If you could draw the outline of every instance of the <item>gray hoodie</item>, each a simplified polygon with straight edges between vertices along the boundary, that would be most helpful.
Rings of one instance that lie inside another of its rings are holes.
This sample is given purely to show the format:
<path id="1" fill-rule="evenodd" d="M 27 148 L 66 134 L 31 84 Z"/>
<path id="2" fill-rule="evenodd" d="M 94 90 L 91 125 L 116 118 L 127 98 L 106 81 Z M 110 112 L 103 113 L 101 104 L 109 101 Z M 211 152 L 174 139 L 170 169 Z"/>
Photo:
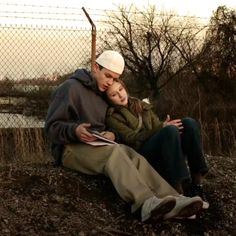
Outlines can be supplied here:
<path id="1" fill-rule="evenodd" d="M 67 80 L 62 83 L 55 91 L 52 96 L 46 118 L 45 129 L 47 135 L 52 143 L 51 148 L 53 157 L 55 158 L 56 164 L 60 164 L 63 150 L 65 144 L 78 143 L 80 142 L 75 133 L 75 130 L 78 125 L 82 123 L 91 123 L 91 128 L 100 131 L 105 130 L 105 118 L 108 105 L 103 98 L 97 87 L 96 80 L 91 75 L 91 73 L 84 69 L 79 69 Z"/>

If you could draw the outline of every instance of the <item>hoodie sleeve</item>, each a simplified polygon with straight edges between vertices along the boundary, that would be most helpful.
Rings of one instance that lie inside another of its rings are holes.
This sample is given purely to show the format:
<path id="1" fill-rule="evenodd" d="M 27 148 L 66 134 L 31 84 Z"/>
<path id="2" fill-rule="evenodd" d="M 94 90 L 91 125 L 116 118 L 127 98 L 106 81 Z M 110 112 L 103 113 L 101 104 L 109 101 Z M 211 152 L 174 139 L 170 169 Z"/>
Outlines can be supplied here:
<path id="1" fill-rule="evenodd" d="M 45 124 L 45 131 L 49 138 L 53 143 L 63 144 L 74 143 L 79 141 L 75 133 L 75 129 L 79 124 L 79 120 L 78 122 L 73 119 L 71 119 L 72 115 L 76 113 L 75 108 L 74 110 L 75 105 L 72 99 L 71 92 L 72 94 L 72 89 L 70 85 L 65 83 L 58 88 L 54 93 L 51 100 L 47 114 Z"/>

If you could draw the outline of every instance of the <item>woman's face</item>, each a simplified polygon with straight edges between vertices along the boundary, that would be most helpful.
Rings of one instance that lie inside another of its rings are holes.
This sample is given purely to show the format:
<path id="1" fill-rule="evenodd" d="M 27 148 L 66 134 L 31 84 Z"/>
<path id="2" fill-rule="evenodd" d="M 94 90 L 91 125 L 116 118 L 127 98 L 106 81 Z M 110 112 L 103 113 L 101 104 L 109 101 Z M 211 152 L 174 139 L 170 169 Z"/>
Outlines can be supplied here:
<path id="1" fill-rule="evenodd" d="M 126 106 L 128 103 L 128 95 L 125 88 L 124 88 L 122 84 L 116 81 L 115 80 L 111 86 L 110 85 L 106 92 L 108 98 L 113 104 L 117 105 L 121 105 Z"/>

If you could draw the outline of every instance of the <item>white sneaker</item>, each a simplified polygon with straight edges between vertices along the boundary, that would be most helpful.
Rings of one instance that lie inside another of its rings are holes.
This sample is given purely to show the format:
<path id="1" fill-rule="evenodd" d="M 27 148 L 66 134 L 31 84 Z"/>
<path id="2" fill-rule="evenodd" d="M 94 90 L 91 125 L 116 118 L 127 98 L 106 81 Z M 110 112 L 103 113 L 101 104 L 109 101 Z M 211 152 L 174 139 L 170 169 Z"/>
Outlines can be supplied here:
<path id="1" fill-rule="evenodd" d="M 163 218 L 164 215 L 169 212 L 175 207 L 176 203 L 176 197 L 172 196 L 167 196 L 163 198 L 158 198 L 155 196 L 149 198 L 143 203 L 141 211 L 141 217 L 142 223 L 150 218 L 157 220 L 161 218 Z"/>
<path id="2" fill-rule="evenodd" d="M 193 197 L 188 197 L 180 195 L 176 197 L 176 204 L 175 206 L 169 213 L 165 214 L 164 219 L 177 218 L 187 218 L 191 217 L 196 214 L 201 210 L 202 210 L 203 202 L 201 198 L 197 196 Z"/>

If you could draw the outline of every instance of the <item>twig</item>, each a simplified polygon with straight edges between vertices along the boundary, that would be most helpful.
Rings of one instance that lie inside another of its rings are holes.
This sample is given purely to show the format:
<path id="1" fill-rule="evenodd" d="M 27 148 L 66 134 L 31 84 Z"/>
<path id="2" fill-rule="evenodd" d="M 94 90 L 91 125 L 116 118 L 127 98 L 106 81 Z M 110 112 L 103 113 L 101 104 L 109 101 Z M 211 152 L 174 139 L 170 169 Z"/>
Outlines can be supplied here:
<path id="1" fill-rule="evenodd" d="M 122 231 L 112 228 L 108 227 L 105 227 L 104 230 L 110 232 L 117 233 L 130 236 L 131 235 L 132 236 L 132 234 Z"/>
<path id="2" fill-rule="evenodd" d="M 104 229 L 102 229 L 99 227 L 96 228 L 96 229 L 101 232 L 107 234 L 111 236 L 113 236 L 115 235 L 111 233 Z"/>
<path id="3" fill-rule="evenodd" d="M 120 219 L 125 216 L 125 214 L 121 214 L 121 215 L 116 218 L 115 218 L 114 222 L 116 222 Z"/>

